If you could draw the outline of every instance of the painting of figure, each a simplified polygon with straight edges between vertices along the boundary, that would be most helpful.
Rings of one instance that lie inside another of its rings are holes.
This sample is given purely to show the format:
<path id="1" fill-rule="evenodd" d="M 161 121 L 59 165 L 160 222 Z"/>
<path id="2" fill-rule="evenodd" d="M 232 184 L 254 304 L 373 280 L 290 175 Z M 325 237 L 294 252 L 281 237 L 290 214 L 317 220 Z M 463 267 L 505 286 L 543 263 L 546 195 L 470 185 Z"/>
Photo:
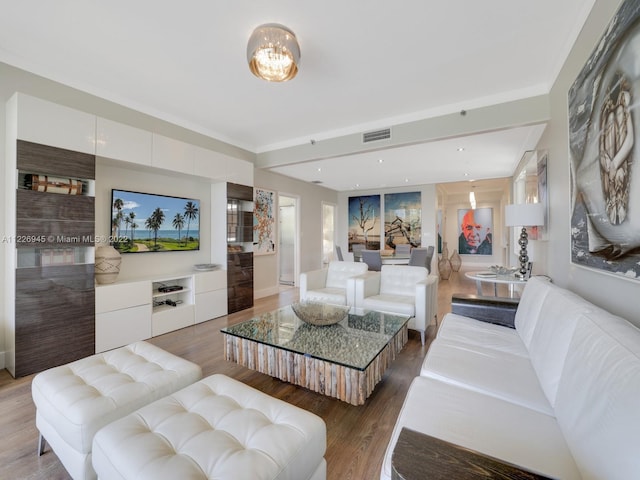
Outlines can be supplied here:
<path id="1" fill-rule="evenodd" d="M 598 45 L 577 77 L 569 92 L 570 163 L 572 176 L 571 256 L 571 263 L 634 279 L 640 278 L 640 152 L 635 139 L 640 121 L 637 103 L 640 96 L 640 72 L 637 68 L 637 59 L 640 55 L 640 2 L 627 0 L 622 4 Z"/>
<path id="2" fill-rule="evenodd" d="M 492 247 L 493 243 L 492 230 L 492 208 L 478 208 L 476 209 L 462 209 L 458 210 L 459 237 L 458 252 L 462 254 L 487 255 L 492 255 Z"/>

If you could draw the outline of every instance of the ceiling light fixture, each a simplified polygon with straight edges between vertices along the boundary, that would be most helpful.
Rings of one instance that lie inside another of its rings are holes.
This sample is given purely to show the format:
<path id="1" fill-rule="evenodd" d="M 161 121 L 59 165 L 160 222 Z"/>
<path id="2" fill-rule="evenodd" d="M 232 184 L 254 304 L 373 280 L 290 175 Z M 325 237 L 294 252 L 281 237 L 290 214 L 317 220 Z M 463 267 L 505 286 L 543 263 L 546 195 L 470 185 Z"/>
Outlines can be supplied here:
<path id="1" fill-rule="evenodd" d="M 298 65 L 300 58 L 300 49 L 294 33 L 280 24 L 271 23 L 258 26 L 252 34 L 247 45 L 247 58 L 251 72 L 257 77 L 270 82 L 282 82 L 287 81 L 295 77 L 298 71 Z"/>

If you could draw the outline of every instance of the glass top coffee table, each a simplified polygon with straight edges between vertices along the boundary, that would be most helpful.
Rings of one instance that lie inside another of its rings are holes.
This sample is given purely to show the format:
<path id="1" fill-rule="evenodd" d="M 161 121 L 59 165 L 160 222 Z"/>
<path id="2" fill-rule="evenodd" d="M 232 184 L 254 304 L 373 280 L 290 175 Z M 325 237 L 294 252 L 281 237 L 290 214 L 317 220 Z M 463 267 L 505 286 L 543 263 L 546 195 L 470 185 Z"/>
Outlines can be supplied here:
<path id="1" fill-rule="evenodd" d="M 257 371 L 355 405 L 363 404 L 383 375 L 388 366 L 408 340 L 407 326 L 408 316 L 352 309 L 341 322 L 327 326 L 315 326 L 304 322 L 297 317 L 290 305 L 278 310 L 261 315 L 244 322 L 222 329 L 226 359 Z"/>

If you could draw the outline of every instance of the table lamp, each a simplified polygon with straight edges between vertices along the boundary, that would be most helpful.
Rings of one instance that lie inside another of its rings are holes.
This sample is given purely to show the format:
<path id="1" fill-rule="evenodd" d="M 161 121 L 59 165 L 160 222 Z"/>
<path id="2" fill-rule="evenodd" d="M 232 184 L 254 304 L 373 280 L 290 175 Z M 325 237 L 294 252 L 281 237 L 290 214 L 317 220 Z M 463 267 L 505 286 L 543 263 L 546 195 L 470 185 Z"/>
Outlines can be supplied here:
<path id="1" fill-rule="evenodd" d="M 524 279 L 527 277 L 527 268 L 529 259 L 527 251 L 528 237 L 526 227 L 544 225 L 544 209 L 542 204 L 538 203 L 532 203 L 530 204 L 519 204 L 507 205 L 505 208 L 505 226 L 512 227 L 522 226 L 522 228 L 518 242 L 520 249 L 519 255 L 520 269 L 517 275 L 519 278 Z"/>

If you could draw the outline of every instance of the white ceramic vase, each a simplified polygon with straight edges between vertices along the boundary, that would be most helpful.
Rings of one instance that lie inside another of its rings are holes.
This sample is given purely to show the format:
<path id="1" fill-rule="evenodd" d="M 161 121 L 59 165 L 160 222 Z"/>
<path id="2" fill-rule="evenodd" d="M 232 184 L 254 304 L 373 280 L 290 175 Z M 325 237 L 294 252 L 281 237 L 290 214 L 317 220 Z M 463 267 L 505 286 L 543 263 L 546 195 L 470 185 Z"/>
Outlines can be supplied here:
<path id="1" fill-rule="evenodd" d="M 101 246 L 96 248 L 95 255 L 95 279 L 98 284 L 107 284 L 114 283 L 119 275 L 121 262 L 121 254 L 112 246 Z"/>

